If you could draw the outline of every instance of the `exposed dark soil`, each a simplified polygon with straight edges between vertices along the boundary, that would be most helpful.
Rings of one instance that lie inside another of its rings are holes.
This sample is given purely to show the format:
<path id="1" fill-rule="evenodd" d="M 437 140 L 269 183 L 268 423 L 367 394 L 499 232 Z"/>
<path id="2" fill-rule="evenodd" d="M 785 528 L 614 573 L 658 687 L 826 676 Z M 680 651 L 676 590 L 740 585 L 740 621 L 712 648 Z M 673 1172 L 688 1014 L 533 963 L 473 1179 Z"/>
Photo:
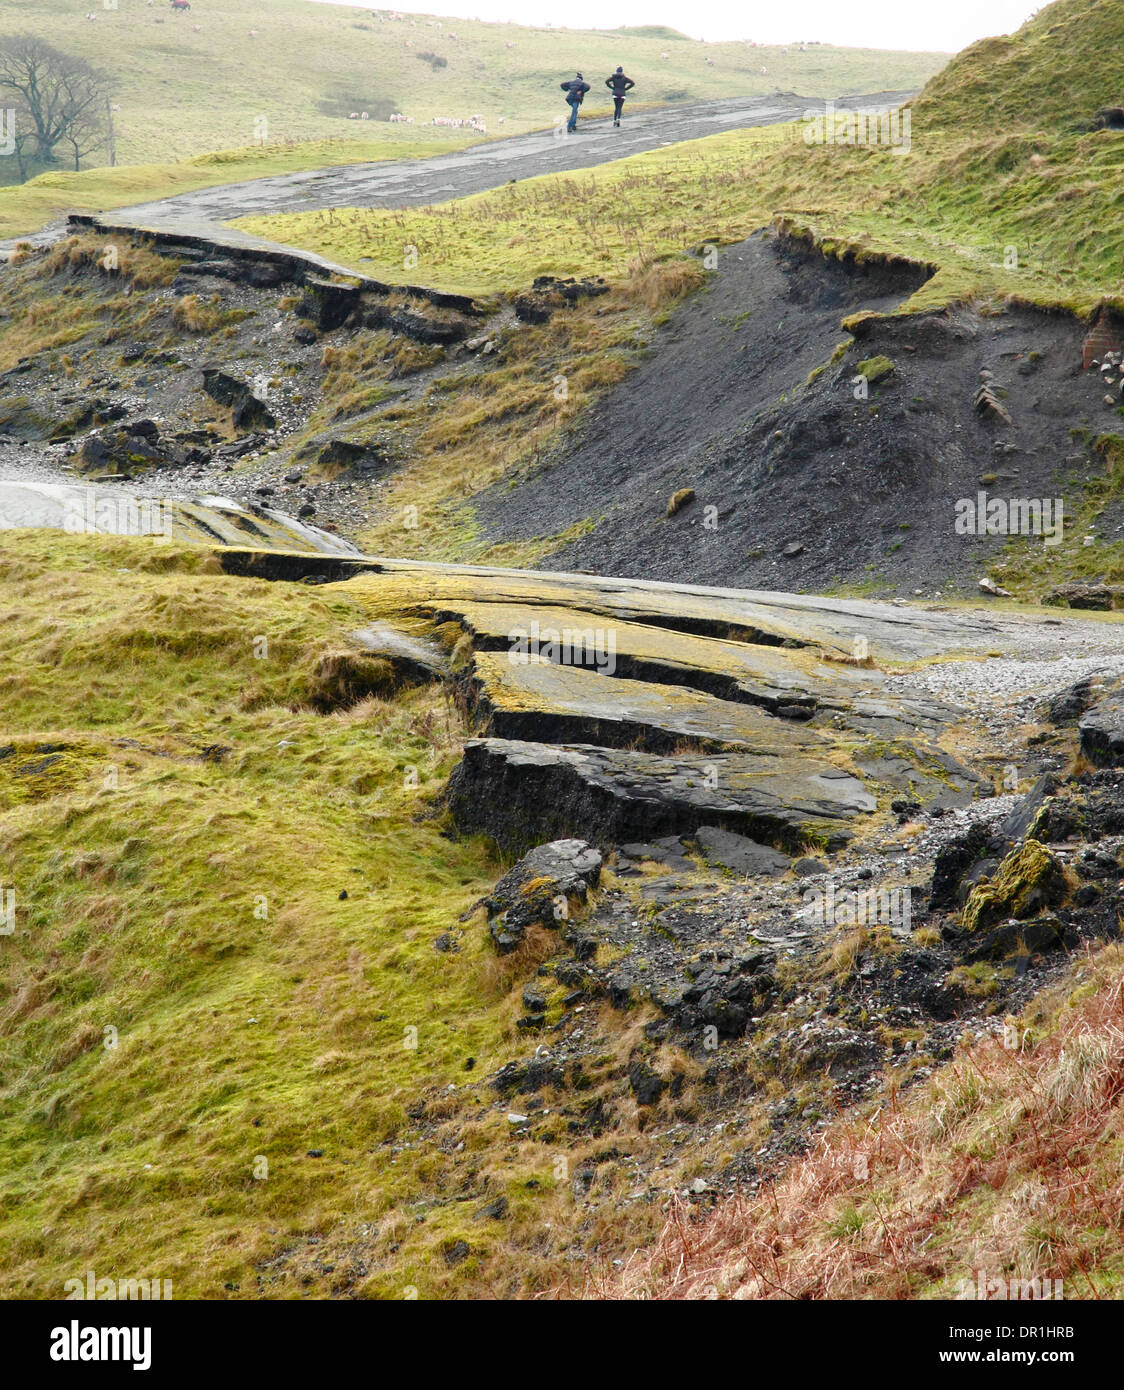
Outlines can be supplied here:
<path id="1" fill-rule="evenodd" d="M 579 429 L 518 487 L 499 487 L 478 503 L 481 517 L 496 539 L 556 534 L 591 515 L 602 518 L 593 531 L 542 560 L 544 567 L 703 583 L 799 590 L 858 583 L 884 594 L 926 592 L 955 584 L 971 588 L 1006 538 L 955 534 L 956 502 L 986 489 L 990 496 L 1036 499 L 1071 496 L 1104 466 L 1070 432 L 1111 430 L 1120 423 L 1095 372 L 1082 371 L 1081 346 L 1087 328 L 1072 316 L 1014 307 L 988 314 L 971 308 L 873 320 L 839 360 L 808 383 L 810 372 L 829 363 L 837 346 L 849 340 L 839 321 L 861 309 L 885 316 L 924 281 L 921 269 L 849 266 L 763 233 L 723 252 L 715 282 L 676 311 L 645 362 L 592 409 Z M 894 368 L 861 399 L 857 364 L 884 354 Z M 1013 423 L 977 410 L 975 394 L 987 379 Z M 694 489 L 696 499 L 668 519 L 667 502 L 680 489 Z"/>

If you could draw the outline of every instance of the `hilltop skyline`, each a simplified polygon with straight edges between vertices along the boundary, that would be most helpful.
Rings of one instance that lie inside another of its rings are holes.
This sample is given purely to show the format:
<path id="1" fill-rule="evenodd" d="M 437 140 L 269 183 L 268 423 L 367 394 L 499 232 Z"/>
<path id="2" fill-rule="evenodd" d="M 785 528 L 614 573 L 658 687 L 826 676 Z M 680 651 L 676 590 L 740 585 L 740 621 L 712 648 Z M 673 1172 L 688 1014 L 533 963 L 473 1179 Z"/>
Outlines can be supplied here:
<path id="1" fill-rule="evenodd" d="M 989 0 L 984 6 L 967 0 L 951 0 L 935 12 L 880 0 L 849 10 L 824 0 L 807 0 L 798 13 L 764 8 L 756 12 L 733 0 L 718 0 L 702 9 L 686 6 L 678 0 L 615 0 L 607 6 L 598 0 L 577 0 L 563 8 L 544 0 L 439 0 L 435 3 L 402 7 L 403 12 L 544 27 L 605 30 L 625 26 L 666 25 L 695 38 L 710 41 L 754 40 L 771 45 L 810 40 L 842 46 L 954 52 L 984 37 L 1013 32 L 1041 8 L 1029 0 Z M 363 0 L 311 0 L 315 3 L 342 3 L 369 10 L 374 8 Z"/>

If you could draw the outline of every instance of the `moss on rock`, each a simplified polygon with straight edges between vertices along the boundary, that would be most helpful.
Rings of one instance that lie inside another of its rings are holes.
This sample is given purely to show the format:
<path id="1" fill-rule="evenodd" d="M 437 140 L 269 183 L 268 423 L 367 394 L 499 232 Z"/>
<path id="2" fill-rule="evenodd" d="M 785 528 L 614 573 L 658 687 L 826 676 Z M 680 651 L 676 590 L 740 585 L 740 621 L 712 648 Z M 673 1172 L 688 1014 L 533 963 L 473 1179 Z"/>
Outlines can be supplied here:
<path id="1" fill-rule="evenodd" d="M 971 932 L 984 930 L 1007 918 L 1024 920 L 1034 916 L 1045 908 L 1057 905 L 1066 897 L 1069 887 L 1061 861 L 1046 847 L 1034 839 L 1028 839 L 1004 859 L 991 882 L 978 885 L 972 892 L 964 909 L 963 924 Z"/>

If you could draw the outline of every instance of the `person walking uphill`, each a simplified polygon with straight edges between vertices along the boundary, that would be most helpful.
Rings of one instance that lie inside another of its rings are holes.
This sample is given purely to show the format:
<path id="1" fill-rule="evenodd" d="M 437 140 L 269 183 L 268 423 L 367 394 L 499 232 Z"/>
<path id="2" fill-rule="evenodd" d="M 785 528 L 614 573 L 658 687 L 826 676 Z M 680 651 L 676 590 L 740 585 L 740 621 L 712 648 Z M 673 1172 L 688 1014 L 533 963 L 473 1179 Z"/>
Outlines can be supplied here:
<path id="1" fill-rule="evenodd" d="M 626 94 L 635 84 L 634 80 L 624 75 L 622 67 L 618 66 L 613 75 L 606 79 L 605 85 L 611 89 L 614 105 L 614 127 L 620 127 L 622 111 Z"/>
<path id="2" fill-rule="evenodd" d="M 561 83 L 561 89 L 567 93 L 566 100 L 571 109 L 567 130 L 573 133 L 577 128 L 578 111 L 585 95 L 590 89 L 590 84 L 584 81 L 582 74 L 577 72 L 575 79 Z"/>

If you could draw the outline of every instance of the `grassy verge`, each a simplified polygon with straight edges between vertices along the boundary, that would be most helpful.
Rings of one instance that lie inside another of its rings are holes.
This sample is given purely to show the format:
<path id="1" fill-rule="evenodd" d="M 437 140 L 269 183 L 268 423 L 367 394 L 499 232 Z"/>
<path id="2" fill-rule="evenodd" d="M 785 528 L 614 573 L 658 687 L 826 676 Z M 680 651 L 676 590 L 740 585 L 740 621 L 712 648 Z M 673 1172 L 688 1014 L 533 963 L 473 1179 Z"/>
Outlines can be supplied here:
<path id="1" fill-rule="evenodd" d="M 502 1015 L 480 1006 L 482 960 L 474 949 L 443 957 L 431 943 L 484 888 L 494 869 L 476 844 L 453 844 L 421 813 L 451 767 L 461 736 L 457 718 L 432 691 L 397 692 L 381 663 L 348 655 L 341 635 L 364 616 L 339 595 L 221 577 L 203 553 L 125 541 L 93 542 L 10 532 L 3 562 L 7 675 L 0 688 L 0 863 L 18 904 L 15 935 L 0 938 L 1 1285 L 9 1296 L 61 1297 L 64 1279 L 84 1273 L 172 1278 L 177 1296 L 332 1291 L 362 1283 L 367 1292 L 429 1291 L 452 1276 L 438 1252 L 456 1208 L 424 1224 L 392 1214 L 426 1195 L 457 1159 L 412 1151 L 410 1113 L 465 1076 L 470 1056 L 483 1071 L 507 1056 Z M 293 1280 L 284 1253 L 361 1216 L 373 1249 L 363 1265 Z M 391 1219 L 404 1227 L 396 1240 L 376 1240 Z M 450 1115 L 475 1101 L 447 1101 Z"/>

